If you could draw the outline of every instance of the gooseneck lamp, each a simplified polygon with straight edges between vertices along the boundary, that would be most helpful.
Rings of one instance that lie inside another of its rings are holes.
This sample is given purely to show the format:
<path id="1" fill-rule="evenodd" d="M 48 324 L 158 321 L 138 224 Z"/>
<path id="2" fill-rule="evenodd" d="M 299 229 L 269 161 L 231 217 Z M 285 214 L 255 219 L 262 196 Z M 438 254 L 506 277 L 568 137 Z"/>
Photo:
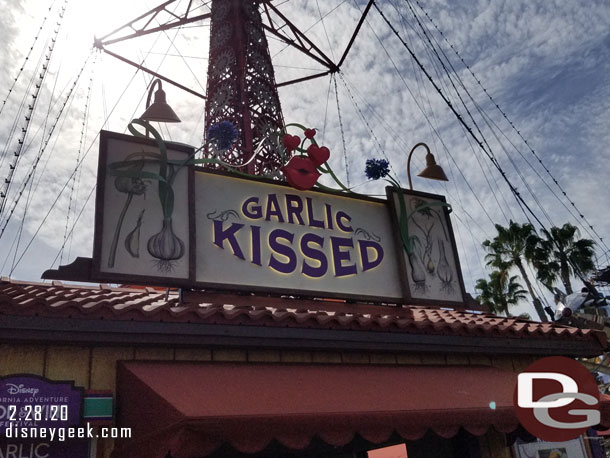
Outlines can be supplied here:
<path id="1" fill-rule="evenodd" d="M 409 189 L 413 191 L 412 181 L 410 171 L 411 158 L 414 152 L 419 146 L 424 146 L 427 152 L 426 157 L 426 167 L 416 176 L 442 181 L 449 181 L 441 166 L 436 163 L 435 159 L 428 146 L 424 143 L 420 142 L 413 147 L 409 154 L 407 164 L 407 172 L 409 184 Z"/>
<path id="2" fill-rule="evenodd" d="M 146 103 L 146 110 L 140 117 L 140 119 L 148 121 L 172 123 L 181 122 L 180 118 L 176 114 L 172 108 L 167 104 L 165 91 L 162 88 L 162 83 L 160 79 L 155 79 L 151 84 L 149 90 Z M 154 101 L 151 105 L 151 100 L 154 88 L 158 85 L 158 89 L 154 93 Z"/>

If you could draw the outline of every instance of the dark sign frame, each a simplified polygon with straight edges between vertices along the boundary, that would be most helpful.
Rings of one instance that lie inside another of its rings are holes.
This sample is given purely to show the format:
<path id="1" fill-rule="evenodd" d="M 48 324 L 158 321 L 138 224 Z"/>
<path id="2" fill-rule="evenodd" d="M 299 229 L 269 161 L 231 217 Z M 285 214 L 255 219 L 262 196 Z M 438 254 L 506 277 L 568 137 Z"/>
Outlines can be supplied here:
<path id="1" fill-rule="evenodd" d="M 100 151 L 98 161 L 98 168 L 96 198 L 96 208 L 94 228 L 94 240 L 92 270 L 92 280 L 118 283 L 131 283 L 155 286 L 184 287 L 194 284 L 195 280 L 195 214 L 194 205 L 189 204 L 193 201 L 194 189 L 194 172 L 193 167 L 187 167 L 188 207 L 189 230 L 188 275 L 188 280 L 156 276 L 129 274 L 123 274 L 101 271 L 102 255 L 102 238 L 104 223 L 104 212 L 99 209 L 103 209 L 107 172 L 107 156 L 108 140 L 113 139 L 135 143 L 154 148 L 158 148 L 157 142 L 153 139 L 143 138 L 102 130 L 100 134 Z M 194 148 L 190 146 L 176 143 L 166 142 L 170 149 L 190 155 L 194 155 Z"/>

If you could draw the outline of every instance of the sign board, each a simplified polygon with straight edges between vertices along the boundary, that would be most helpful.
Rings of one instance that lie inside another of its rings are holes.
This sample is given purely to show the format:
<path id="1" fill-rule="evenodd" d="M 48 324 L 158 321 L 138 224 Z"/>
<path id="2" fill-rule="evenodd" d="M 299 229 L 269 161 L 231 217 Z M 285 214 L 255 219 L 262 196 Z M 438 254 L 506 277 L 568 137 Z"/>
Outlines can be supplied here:
<path id="1" fill-rule="evenodd" d="M 83 389 L 75 386 L 73 381 L 53 381 L 34 375 L 19 374 L 0 378 L 0 457 L 39 458 L 87 458 L 89 454 L 89 439 L 84 439 L 59 441 L 57 434 L 52 440 L 48 432 L 77 426 L 81 423 L 82 411 Z M 16 438 L 16 428 L 32 430 L 41 435 L 35 439 Z"/>
<path id="2" fill-rule="evenodd" d="M 94 246 L 94 274 L 97 278 L 115 282 L 139 281 L 143 284 L 184 285 L 192 276 L 189 254 L 192 250 L 189 229 L 192 225 L 189 208 L 192 192 L 192 169 L 169 166 L 165 168 L 165 175 L 172 174 L 172 201 L 171 217 L 166 218 L 168 211 L 161 205 L 161 197 L 166 206 L 169 198 L 160 191 L 159 181 L 152 178 L 135 178 L 129 174 L 142 173 L 159 174 L 159 151 L 154 141 L 140 139 L 130 136 L 102 131 L 100 137 L 100 157 L 96 203 L 96 216 Z M 173 144 L 167 151 L 168 160 L 187 160 L 193 153 L 193 148 Z"/>
<path id="3" fill-rule="evenodd" d="M 82 410 L 83 388 L 75 387 L 73 381 L 53 381 L 34 375 L 13 375 L 5 377 L 0 377 L 0 436 L 6 436 L 7 427 L 35 427 L 40 428 L 76 426 L 80 424 L 82 416 Z"/>
<path id="4" fill-rule="evenodd" d="M 386 200 L 337 192 L 299 191 L 282 182 L 211 171 L 183 164 L 193 155 L 193 149 L 167 142 L 167 157 L 161 157 L 154 141 L 102 131 L 98 180 L 94 251 L 93 279 L 99 281 L 280 293 L 293 295 L 400 302 L 404 300 L 463 304 L 463 290 L 448 214 L 441 206 L 433 210 L 439 216 L 426 254 L 429 259 L 445 254 L 445 263 L 435 259 L 435 266 L 451 269 L 452 281 L 432 281 L 409 283 L 408 258 L 404 258 L 402 243 L 396 236 L 397 207 Z M 428 293 L 439 288 L 444 289 L 440 295 L 428 297 Z M 421 224 L 419 215 L 409 220 L 409 224 Z"/>
<path id="5" fill-rule="evenodd" d="M 456 303 L 463 303 L 465 291 L 454 235 L 449 215 L 449 208 L 443 196 L 415 191 L 401 190 L 407 223 L 408 235 L 412 242 L 411 253 L 401 249 L 400 264 L 402 277 L 406 283 L 404 290 L 407 304 L 427 303 L 444 304 L 451 306 Z M 399 193 L 395 188 L 387 187 L 388 202 L 391 207 L 394 227 L 399 227 L 400 211 Z M 400 237 L 396 237 L 397 244 L 401 244 Z"/>
<path id="6" fill-rule="evenodd" d="M 56 440 L 21 440 L 0 438 L 0 458 L 86 458 L 90 458 L 90 439 L 81 439 L 61 441 Z"/>

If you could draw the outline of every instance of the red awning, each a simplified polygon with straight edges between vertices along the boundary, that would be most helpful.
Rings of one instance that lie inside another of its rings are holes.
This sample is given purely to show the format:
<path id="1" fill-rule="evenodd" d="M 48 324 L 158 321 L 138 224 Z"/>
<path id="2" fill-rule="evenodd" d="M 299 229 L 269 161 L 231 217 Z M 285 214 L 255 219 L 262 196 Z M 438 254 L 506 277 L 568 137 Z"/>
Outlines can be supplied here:
<path id="1" fill-rule="evenodd" d="M 209 454 L 224 443 L 228 443 L 240 451 L 250 453 L 262 450 L 274 439 L 289 448 L 304 449 L 315 435 L 331 445 L 346 445 L 358 433 L 365 439 L 375 443 L 386 441 L 394 431 L 407 440 L 421 438 L 429 428 L 442 437 L 452 437 L 462 427 L 473 434 L 482 435 L 491 426 L 505 433 L 518 427 L 511 401 L 517 374 L 491 367 L 340 365 L 311 365 L 167 362 L 124 362 L 118 368 L 118 418 L 120 427 L 132 427 L 132 440 L 119 445 L 113 458 L 161 458 L 171 449 L 174 456 L 185 458 Z"/>

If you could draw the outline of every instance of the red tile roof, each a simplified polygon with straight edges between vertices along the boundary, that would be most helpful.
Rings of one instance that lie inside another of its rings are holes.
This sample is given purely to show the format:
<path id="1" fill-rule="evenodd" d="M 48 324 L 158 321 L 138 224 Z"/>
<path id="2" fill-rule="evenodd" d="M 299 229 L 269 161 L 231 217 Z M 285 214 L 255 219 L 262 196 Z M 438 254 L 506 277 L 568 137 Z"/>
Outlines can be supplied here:
<path id="1" fill-rule="evenodd" d="M 313 300 L 199 292 L 183 293 L 181 302 L 178 292 L 163 292 L 150 288 L 116 288 L 105 285 L 93 286 L 66 284 L 56 281 L 49 283 L 22 282 L 3 278 L 0 282 L 0 315 L 31 316 L 96 320 L 121 320 L 234 325 L 246 325 L 318 329 L 382 331 L 431 335 L 571 341 L 588 341 L 600 346 L 600 350 L 606 348 L 606 335 L 602 331 L 569 327 L 552 323 L 543 323 L 514 318 L 501 317 L 478 312 L 419 306 L 384 306 L 325 300 Z"/>

